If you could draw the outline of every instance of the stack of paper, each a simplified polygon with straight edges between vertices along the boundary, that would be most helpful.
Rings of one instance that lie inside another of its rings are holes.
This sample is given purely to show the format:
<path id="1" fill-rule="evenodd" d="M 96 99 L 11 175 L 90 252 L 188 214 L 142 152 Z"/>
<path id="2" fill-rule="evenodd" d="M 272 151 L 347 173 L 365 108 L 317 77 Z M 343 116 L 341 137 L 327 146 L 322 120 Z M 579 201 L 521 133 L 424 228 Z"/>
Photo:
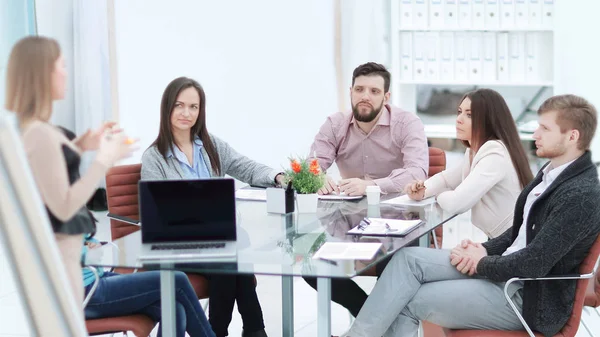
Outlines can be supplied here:
<path id="1" fill-rule="evenodd" d="M 382 245 L 380 242 L 374 243 L 365 243 L 361 242 L 357 243 L 339 242 L 326 242 L 313 256 L 314 259 L 332 259 L 330 260 L 343 259 L 370 260 L 375 255 Z"/>
<path id="2" fill-rule="evenodd" d="M 393 219 L 373 218 L 369 218 L 370 224 L 363 226 L 357 226 L 347 232 L 349 234 L 357 235 L 380 236 L 402 236 L 406 235 L 423 223 L 422 220 L 401 220 Z"/>

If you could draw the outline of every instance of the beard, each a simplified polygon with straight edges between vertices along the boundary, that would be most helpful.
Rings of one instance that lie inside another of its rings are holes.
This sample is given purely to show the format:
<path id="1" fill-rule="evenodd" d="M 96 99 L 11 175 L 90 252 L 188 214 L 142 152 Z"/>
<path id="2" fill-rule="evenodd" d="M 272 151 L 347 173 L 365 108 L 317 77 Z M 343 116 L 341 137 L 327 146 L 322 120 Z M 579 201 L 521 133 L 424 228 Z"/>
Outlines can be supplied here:
<path id="1" fill-rule="evenodd" d="M 370 112 L 369 112 L 365 115 L 361 114 L 359 110 L 358 103 L 352 106 L 352 110 L 354 118 L 358 121 L 368 123 L 373 121 L 378 115 L 381 111 L 383 107 L 383 99 L 379 107 L 373 107 Z"/>
<path id="2" fill-rule="evenodd" d="M 563 141 L 551 147 L 544 147 L 536 149 L 536 155 L 541 158 L 551 159 L 554 158 L 561 156 L 567 152 L 567 149 Z"/>

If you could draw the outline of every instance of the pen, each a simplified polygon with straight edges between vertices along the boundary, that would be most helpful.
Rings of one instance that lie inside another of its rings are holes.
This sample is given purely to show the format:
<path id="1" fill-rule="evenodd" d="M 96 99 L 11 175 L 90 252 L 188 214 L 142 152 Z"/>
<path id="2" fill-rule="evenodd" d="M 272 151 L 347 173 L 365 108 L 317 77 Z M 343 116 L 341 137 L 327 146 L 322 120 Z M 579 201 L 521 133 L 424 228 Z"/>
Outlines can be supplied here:
<path id="1" fill-rule="evenodd" d="M 336 266 L 338 265 L 337 262 L 329 259 L 324 259 L 326 258 L 319 257 L 318 259 L 322 261 L 330 264 Z"/>

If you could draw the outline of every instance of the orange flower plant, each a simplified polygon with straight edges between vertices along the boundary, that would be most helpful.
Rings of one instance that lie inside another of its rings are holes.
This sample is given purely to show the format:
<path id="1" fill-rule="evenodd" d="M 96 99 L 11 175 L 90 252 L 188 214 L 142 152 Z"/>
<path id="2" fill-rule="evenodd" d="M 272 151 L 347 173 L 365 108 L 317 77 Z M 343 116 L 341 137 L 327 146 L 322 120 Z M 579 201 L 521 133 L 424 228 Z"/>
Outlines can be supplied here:
<path id="1" fill-rule="evenodd" d="M 292 182 L 292 186 L 297 193 L 302 194 L 309 194 L 316 193 L 324 184 L 324 175 L 317 160 L 318 159 L 294 158 L 290 158 L 290 169 L 286 170 L 286 176 L 287 180 Z"/>

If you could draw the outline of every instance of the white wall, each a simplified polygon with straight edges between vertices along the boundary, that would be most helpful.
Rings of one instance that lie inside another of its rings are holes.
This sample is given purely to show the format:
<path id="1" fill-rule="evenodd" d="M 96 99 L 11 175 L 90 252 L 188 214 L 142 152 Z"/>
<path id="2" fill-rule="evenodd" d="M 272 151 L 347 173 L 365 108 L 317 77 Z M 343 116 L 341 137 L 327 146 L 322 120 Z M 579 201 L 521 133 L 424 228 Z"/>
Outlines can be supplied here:
<path id="1" fill-rule="evenodd" d="M 73 0 L 36 0 L 36 8 L 37 26 L 38 34 L 56 39 L 60 43 L 62 52 L 65 59 L 68 73 L 66 95 L 64 100 L 55 102 L 53 108 L 53 115 L 52 119 L 53 123 L 63 126 L 71 130 L 75 130 L 74 85 L 73 87 L 74 75 L 73 59 L 74 55 L 73 46 Z"/>
<path id="2" fill-rule="evenodd" d="M 555 1 L 555 28 L 555 94 L 574 94 L 579 95 L 587 99 L 600 110 L 600 92 L 598 88 L 598 82 L 600 78 L 600 66 L 599 62 L 600 48 L 597 35 L 600 30 L 600 1 L 594 0 L 571 0 L 567 1 Z M 598 131 L 592 143 L 593 160 L 600 161 L 600 137 Z"/>
<path id="3" fill-rule="evenodd" d="M 189 76 L 199 81 L 207 93 L 207 124 L 209 131 L 225 140 L 238 151 L 256 160 L 278 169 L 287 164 L 288 155 L 306 154 L 316 132 L 327 116 L 336 111 L 336 100 L 334 68 L 333 5 L 331 1 L 315 0 L 292 2 L 268 0 L 258 2 L 238 1 L 210 1 L 206 0 L 154 1 L 131 0 L 115 2 L 116 40 L 118 68 L 120 123 L 129 135 L 140 138 L 142 148 L 146 148 L 156 137 L 159 124 L 159 108 L 162 92 L 170 81 L 179 76 Z M 141 150 L 129 162 L 140 161 Z"/>

